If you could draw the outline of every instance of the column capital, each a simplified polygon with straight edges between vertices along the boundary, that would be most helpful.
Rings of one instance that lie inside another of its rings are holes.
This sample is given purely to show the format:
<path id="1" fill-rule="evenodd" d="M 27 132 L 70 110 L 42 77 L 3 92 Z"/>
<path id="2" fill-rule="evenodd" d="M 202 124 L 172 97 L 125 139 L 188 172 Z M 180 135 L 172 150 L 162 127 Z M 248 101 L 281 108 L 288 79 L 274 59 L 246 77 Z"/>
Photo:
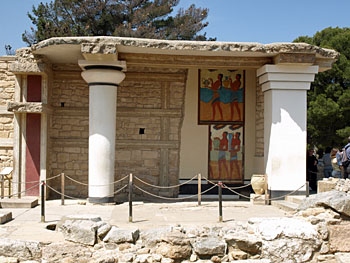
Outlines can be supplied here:
<path id="1" fill-rule="evenodd" d="M 83 60 L 79 60 L 78 63 L 83 70 L 81 74 L 84 80 L 90 85 L 98 84 L 118 86 L 125 78 L 126 65 L 125 61 L 97 61 Z"/>
<path id="2" fill-rule="evenodd" d="M 310 84 L 314 81 L 314 77 L 318 72 L 319 68 L 318 66 L 300 65 L 293 64 L 291 65 L 265 65 L 257 70 L 257 75 L 259 82 L 262 86 L 262 91 L 266 91 L 272 89 L 302 90 L 307 90 L 310 88 Z"/>

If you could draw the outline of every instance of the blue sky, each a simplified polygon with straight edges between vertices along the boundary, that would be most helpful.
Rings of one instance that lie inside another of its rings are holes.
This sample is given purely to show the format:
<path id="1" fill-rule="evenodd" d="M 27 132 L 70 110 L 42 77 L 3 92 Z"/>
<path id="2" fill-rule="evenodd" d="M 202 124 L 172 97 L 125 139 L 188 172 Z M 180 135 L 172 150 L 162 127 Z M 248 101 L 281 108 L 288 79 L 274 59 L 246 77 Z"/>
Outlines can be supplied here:
<path id="1" fill-rule="evenodd" d="M 180 0 L 179 6 L 186 8 L 193 3 L 198 7 L 209 8 L 209 15 L 207 19 L 209 26 L 203 30 L 207 33 L 207 37 L 216 37 L 218 41 L 239 42 L 257 42 L 262 43 L 287 42 L 291 42 L 296 38 L 300 36 L 313 36 L 316 32 L 328 27 L 350 27 L 350 0 L 288 0 L 243 0 L 239 1 L 235 0 Z M 37 6 L 41 2 L 50 2 L 50 0 L 0 0 L 1 13 L 0 20 L 0 55 L 5 55 L 5 45 L 9 44 L 15 49 L 27 46 L 22 40 L 21 35 L 25 30 L 29 30 L 32 25 L 27 15 L 32 9 L 32 5 Z"/>

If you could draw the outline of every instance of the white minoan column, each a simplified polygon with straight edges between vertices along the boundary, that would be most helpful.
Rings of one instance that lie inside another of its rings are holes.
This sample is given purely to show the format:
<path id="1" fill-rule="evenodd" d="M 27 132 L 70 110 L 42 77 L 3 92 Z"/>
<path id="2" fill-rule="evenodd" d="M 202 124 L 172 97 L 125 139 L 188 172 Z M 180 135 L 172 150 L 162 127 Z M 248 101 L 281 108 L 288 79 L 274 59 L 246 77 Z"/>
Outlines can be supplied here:
<path id="1" fill-rule="evenodd" d="M 257 74 L 264 93 L 264 152 L 265 172 L 268 177 L 268 186 L 271 191 L 272 197 L 280 196 L 291 192 L 298 189 L 306 183 L 306 156 L 307 134 L 307 92 L 314 77 L 318 72 L 318 66 L 292 65 L 266 65 L 257 70 Z M 303 192 L 307 189 L 303 187 L 299 191 Z"/>
<path id="2" fill-rule="evenodd" d="M 90 61 L 79 61 L 79 65 L 83 68 L 82 77 L 89 85 L 89 173 L 88 177 L 89 191 L 89 202 L 96 203 L 104 203 L 113 202 L 114 196 L 114 189 L 115 147 L 116 113 L 117 88 L 121 81 L 125 78 L 125 74 L 121 71 L 125 68 L 125 64 L 101 64 L 101 62 L 94 63 Z"/>

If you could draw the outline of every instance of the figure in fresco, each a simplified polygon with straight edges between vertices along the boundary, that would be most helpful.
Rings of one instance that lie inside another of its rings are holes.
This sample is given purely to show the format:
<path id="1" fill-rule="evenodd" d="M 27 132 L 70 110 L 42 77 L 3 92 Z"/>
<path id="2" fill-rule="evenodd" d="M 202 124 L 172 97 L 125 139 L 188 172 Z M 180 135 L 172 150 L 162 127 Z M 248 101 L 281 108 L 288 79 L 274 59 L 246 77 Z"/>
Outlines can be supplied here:
<path id="1" fill-rule="evenodd" d="M 240 152 L 241 148 L 240 132 L 237 132 L 233 134 L 235 135 L 231 135 L 232 137 L 230 141 L 230 150 L 229 148 L 230 154 L 230 174 L 232 178 L 236 177 L 238 177 L 233 175 L 238 175 L 239 178 L 240 176 L 240 172 L 238 160 L 238 152 Z"/>
<path id="2" fill-rule="evenodd" d="M 236 124 L 240 126 L 235 128 L 231 125 L 217 124 L 211 126 L 210 130 L 209 147 L 209 179 L 216 179 L 226 181 L 242 181 L 242 169 L 241 162 L 243 157 L 242 148 L 242 132 L 243 124 Z"/>
<path id="3" fill-rule="evenodd" d="M 219 73 L 221 74 L 218 74 L 217 79 L 214 83 L 213 80 L 214 79 L 209 78 L 209 80 L 211 84 L 211 89 L 214 91 L 212 103 L 211 102 L 212 108 L 212 120 L 215 120 L 216 112 L 216 107 L 218 110 L 220 115 L 220 119 L 218 120 L 223 120 L 223 114 L 222 109 L 220 103 L 220 90 L 224 89 L 223 88 L 223 82 L 222 84 L 223 78 L 223 74 Z"/>
<path id="4" fill-rule="evenodd" d="M 236 108 L 239 117 L 238 120 L 240 121 L 242 120 L 241 115 L 241 113 L 238 102 L 239 104 L 238 90 L 240 89 L 241 83 L 241 74 L 236 74 L 235 80 L 233 81 L 232 82 L 232 78 L 229 78 L 230 83 L 230 87 L 232 91 L 232 95 L 231 97 L 232 99 L 230 104 L 231 114 L 231 120 L 233 120 L 234 116 L 234 108 Z"/>
<path id="5" fill-rule="evenodd" d="M 202 81 L 203 86 L 200 89 L 200 101 L 206 103 L 210 103 L 211 109 L 211 116 L 206 117 L 208 121 L 233 121 L 236 117 L 236 121 L 242 121 L 242 117 L 241 110 L 238 103 L 243 103 L 243 92 L 241 77 L 242 79 L 242 74 L 236 74 L 234 80 L 229 76 L 224 76 L 221 72 L 217 76 L 217 80 L 215 81 L 210 77 Z M 228 106 L 225 111 L 229 109 L 230 112 L 224 112 L 225 104 Z"/>
<path id="6" fill-rule="evenodd" d="M 214 178 L 214 175 L 213 168 L 210 161 L 209 162 L 209 178 Z M 213 143 L 211 137 L 209 139 L 209 152 L 211 153 L 213 149 Z"/>
<path id="7" fill-rule="evenodd" d="M 226 157 L 226 153 L 228 150 L 228 137 L 227 139 L 228 134 L 227 132 L 223 132 L 222 137 L 222 139 L 220 139 L 219 149 L 218 160 L 219 178 L 225 177 L 224 176 L 222 173 L 222 169 L 224 168 L 227 176 L 229 174 L 228 169 Z"/>

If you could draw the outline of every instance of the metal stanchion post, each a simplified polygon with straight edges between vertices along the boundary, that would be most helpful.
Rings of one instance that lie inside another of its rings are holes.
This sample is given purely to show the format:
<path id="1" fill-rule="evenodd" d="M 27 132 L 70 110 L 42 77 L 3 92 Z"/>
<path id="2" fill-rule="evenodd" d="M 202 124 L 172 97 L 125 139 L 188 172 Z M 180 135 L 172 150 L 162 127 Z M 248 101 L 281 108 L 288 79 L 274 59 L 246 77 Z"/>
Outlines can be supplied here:
<path id="1" fill-rule="evenodd" d="M 64 201 L 65 189 L 65 178 L 64 173 L 61 173 L 61 205 L 64 205 L 65 199 Z"/>
<path id="2" fill-rule="evenodd" d="M 199 172 L 198 177 L 198 204 L 200 207 L 201 203 L 201 175 Z"/>
<path id="3" fill-rule="evenodd" d="M 223 221 L 222 210 L 222 182 L 220 181 L 218 182 L 218 186 L 219 202 L 219 222 L 222 222 Z"/>
<path id="4" fill-rule="evenodd" d="M 270 196 L 268 194 L 268 186 L 267 175 L 265 174 L 264 176 L 265 180 L 264 178 L 265 184 L 264 188 L 265 192 L 265 205 L 270 205 L 269 198 L 270 200 Z"/>
<path id="5" fill-rule="evenodd" d="M 305 183 L 306 187 L 306 197 L 309 197 L 309 181 L 306 181 L 306 185 Z"/>
<path id="6" fill-rule="evenodd" d="M 132 216 L 132 195 L 133 185 L 132 187 L 133 183 L 133 178 L 132 174 L 130 174 L 129 179 L 129 222 L 132 222 L 133 221 Z"/>
<path id="7" fill-rule="evenodd" d="M 45 181 L 43 181 L 45 180 L 41 181 L 41 222 L 45 222 Z"/>
<path id="8" fill-rule="evenodd" d="M 4 183 L 5 185 L 4 180 L 4 175 L 0 175 L 1 180 L 0 178 L 1 188 L 1 197 L 3 200 L 4 196 Z"/>

